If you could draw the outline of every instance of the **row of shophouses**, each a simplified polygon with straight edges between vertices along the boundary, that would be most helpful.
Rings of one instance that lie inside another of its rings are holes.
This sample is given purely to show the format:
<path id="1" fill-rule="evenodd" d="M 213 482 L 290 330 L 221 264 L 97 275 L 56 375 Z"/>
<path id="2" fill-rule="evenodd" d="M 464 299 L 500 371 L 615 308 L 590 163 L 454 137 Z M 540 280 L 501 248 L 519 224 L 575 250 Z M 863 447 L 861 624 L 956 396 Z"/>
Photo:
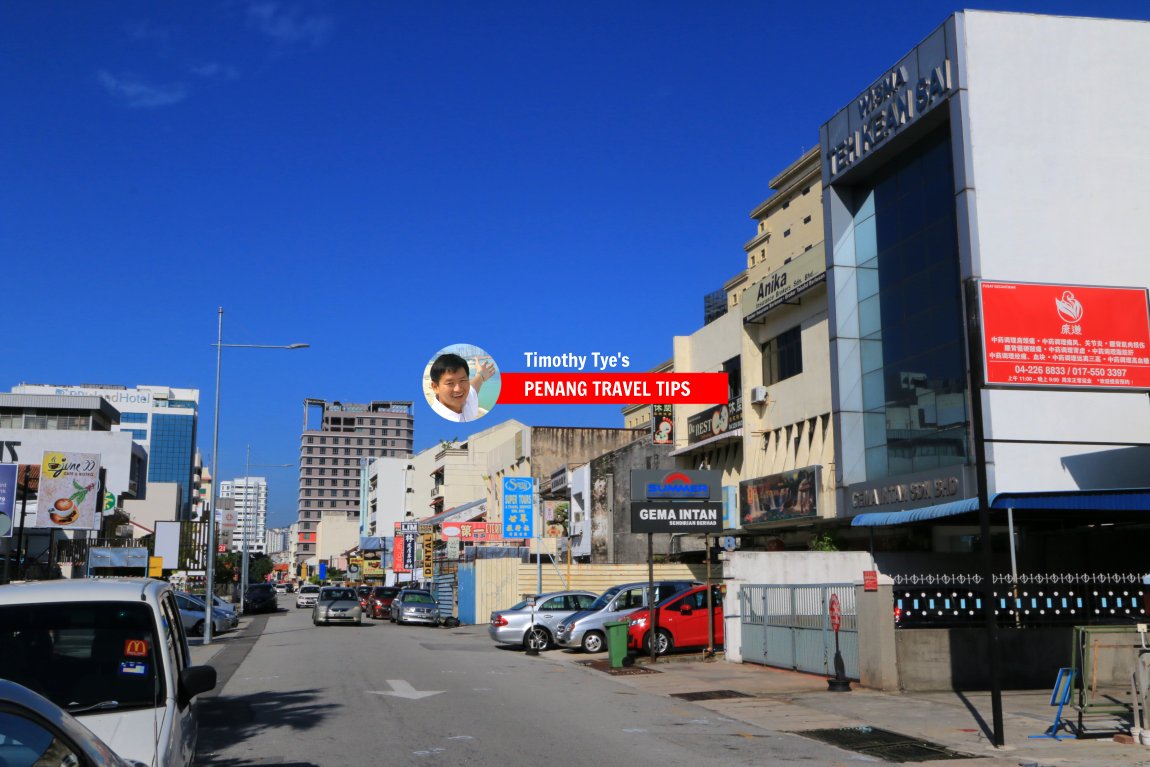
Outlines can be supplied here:
<path id="1" fill-rule="evenodd" d="M 622 567 L 647 562 L 647 536 L 630 531 L 631 471 L 720 471 L 725 524 L 717 536 L 656 534 L 652 548 L 661 567 L 705 567 L 728 581 L 728 658 L 771 654 L 756 632 L 755 588 L 814 586 L 852 590 L 850 631 L 863 630 L 852 675 L 881 687 L 951 685 L 961 673 L 980 684 L 982 640 L 929 639 L 931 652 L 910 653 L 895 626 L 964 631 L 982 615 L 962 594 L 1009 594 L 1001 613 L 1036 630 L 1016 638 L 1014 674 L 1046 674 L 1065 652 L 1064 634 L 1042 635 L 1043 626 L 1128 619 L 1141 611 L 1141 574 L 1150 570 L 1145 536 L 1150 505 L 1150 319 L 1147 315 L 1150 153 L 1145 147 L 1150 101 L 1129 90 L 1130 76 L 1150 66 L 1150 23 L 969 11 L 952 16 L 825 120 L 814 147 L 770 179 L 770 196 L 753 210 L 745 266 L 705 300 L 705 323 L 691 335 L 673 337 L 673 357 L 653 372 L 727 372 L 731 398 L 719 407 L 641 405 L 625 409 L 623 429 L 532 427 L 510 420 L 408 458 L 377 459 L 367 472 L 351 556 L 381 554 L 379 577 L 386 577 L 398 525 L 415 521 L 420 532 L 439 532 L 444 521 L 502 523 L 502 477 L 534 477 L 545 538 L 531 542 L 514 590 L 571 584 L 583 564 Z M 483 541 L 451 554 L 482 569 Z M 852 591 L 866 574 L 879 574 L 879 592 Z M 486 605 L 481 598 L 459 610 L 481 623 Z M 458 573 L 440 542 L 437 567 Z M 533 545 L 548 563 L 537 576 Z"/>

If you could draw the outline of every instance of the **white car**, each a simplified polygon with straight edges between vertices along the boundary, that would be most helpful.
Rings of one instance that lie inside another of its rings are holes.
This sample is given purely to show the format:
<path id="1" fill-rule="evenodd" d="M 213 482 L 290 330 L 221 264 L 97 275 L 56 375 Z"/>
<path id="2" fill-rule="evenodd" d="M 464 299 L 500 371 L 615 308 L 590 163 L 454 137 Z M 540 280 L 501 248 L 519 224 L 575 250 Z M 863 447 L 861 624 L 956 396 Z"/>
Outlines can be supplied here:
<path id="1" fill-rule="evenodd" d="M 316 606 L 320 590 L 320 586 L 312 584 L 308 584 L 300 587 L 297 593 L 296 600 L 296 608 L 311 608 Z"/>
<path id="2" fill-rule="evenodd" d="M 216 687 L 216 671 L 211 666 L 192 666 L 185 632 L 172 587 L 161 580 L 139 579 L 62 580 L 8 584 L 0 588 L 0 678 L 20 684 L 45 697 L 75 717 L 123 759 L 157 767 L 189 767 L 193 760 L 197 735 L 197 709 L 194 697 Z"/>

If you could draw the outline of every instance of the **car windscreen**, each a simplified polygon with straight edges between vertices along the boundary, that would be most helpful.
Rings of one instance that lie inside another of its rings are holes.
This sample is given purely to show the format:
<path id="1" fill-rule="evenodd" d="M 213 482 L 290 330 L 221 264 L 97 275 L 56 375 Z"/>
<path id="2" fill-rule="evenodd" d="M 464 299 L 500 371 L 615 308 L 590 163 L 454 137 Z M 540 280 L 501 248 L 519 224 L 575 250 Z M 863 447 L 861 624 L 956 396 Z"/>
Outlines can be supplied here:
<path id="1" fill-rule="evenodd" d="M 402 601 L 406 604 L 416 603 L 427 604 L 435 603 L 430 594 L 417 592 L 409 592 L 403 596 Z"/>
<path id="2" fill-rule="evenodd" d="M 127 708 L 152 707 L 162 704 L 165 695 L 163 670 L 159 668 L 156 633 L 151 608 L 144 602 L 67 602 L 56 604 L 25 604 L 0 606 L 0 677 L 23 685 L 47 697 L 57 705 L 77 715 Z"/>
<path id="3" fill-rule="evenodd" d="M 358 600 L 356 593 L 350 589 L 326 589 L 321 591 L 319 598 L 322 601 L 351 600 Z"/>
<path id="4" fill-rule="evenodd" d="M 300 588 L 299 592 L 301 595 L 306 594 L 317 594 L 321 589 L 317 586 L 312 585 L 310 586 L 304 586 Z"/>
<path id="5" fill-rule="evenodd" d="M 600 610 L 606 607 L 621 589 L 621 587 L 617 587 L 608 590 L 598 597 L 587 609 L 588 611 Z"/>
<path id="6" fill-rule="evenodd" d="M 373 593 L 373 597 L 382 599 L 393 598 L 398 593 L 398 589 L 385 587 L 376 587 Z"/>

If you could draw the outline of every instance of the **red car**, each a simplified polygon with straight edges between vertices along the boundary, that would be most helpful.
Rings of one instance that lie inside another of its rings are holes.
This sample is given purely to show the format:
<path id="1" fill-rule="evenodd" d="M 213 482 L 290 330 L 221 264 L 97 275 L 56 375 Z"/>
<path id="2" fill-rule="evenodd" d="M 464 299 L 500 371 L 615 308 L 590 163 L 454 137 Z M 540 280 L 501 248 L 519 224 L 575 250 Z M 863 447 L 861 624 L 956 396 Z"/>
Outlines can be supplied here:
<path id="1" fill-rule="evenodd" d="M 658 605 L 658 628 L 656 634 L 656 651 L 660 656 L 676 648 L 703 647 L 708 646 L 708 633 L 707 586 L 700 585 L 668 598 Z M 650 653 L 650 610 L 644 609 L 629 614 L 626 618 L 629 622 L 628 648 Z M 712 584 L 712 610 L 715 647 L 723 647 L 724 627 L 722 597 L 722 586 Z"/>
<path id="2" fill-rule="evenodd" d="M 390 616 L 391 603 L 398 592 L 399 587 L 379 586 L 374 586 L 366 599 L 364 610 L 365 615 L 374 619 L 383 619 Z"/>

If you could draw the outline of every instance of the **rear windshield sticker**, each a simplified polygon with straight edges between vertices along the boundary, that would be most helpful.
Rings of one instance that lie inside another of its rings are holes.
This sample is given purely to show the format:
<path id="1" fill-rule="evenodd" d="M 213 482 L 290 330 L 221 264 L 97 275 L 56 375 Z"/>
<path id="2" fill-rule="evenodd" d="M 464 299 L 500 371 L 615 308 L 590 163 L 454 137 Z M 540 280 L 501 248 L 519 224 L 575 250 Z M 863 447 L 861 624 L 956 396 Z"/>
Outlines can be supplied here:
<path id="1" fill-rule="evenodd" d="M 121 675 L 134 676 L 146 676 L 148 672 L 147 664 L 142 662 L 124 661 L 119 664 L 119 672 Z"/>

